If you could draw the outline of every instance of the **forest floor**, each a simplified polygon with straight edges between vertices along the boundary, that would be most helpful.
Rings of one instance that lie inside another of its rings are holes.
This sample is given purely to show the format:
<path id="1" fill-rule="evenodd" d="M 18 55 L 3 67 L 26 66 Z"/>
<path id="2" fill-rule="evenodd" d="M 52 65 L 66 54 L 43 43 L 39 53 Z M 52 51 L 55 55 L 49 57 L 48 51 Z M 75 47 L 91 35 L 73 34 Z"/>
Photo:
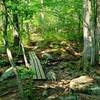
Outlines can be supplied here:
<path id="1" fill-rule="evenodd" d="M 24 89 L 26 93 L 25 94 L 29 95 L 28 98 L 28 100 L 96 100 L 100 100 L 100 96 L 93 96 L 92 99 L 91 99 L 91 95 L 80 93 L 75 93 L 75 94 L 71 91 L 69 90 L 68 86 L 69 80 L 73 79 L 74 78 L 78 77 L 82 75 L 87 75 L 92 77 L 95 78 L 100 76 L 100 68 L 96 69 L 92 69 L 88 70 L 91 71 L 88 73 L 87 71 L 86 73 L 82 71 L 78 71 L 76 67 L 74 62 L 76 61 L 72 61 L 70 62 L 69 60 L 69 63 L 64 61 L 61 61 L 55 65 L 53 65 L 45 66 L 45 70 L 44 70 L 45 72 L 52 69 L 56 74 L 57 81 L 52 81 L 40 80 L 40 81 L 38 80 L 30 81 L 30 79 L 22 80 L 23 86 L 26 89 Z M 0 83 L 0 99 L 3 100 L 20 100 L 20 96 L 19 95 L 15 77 L 11 78 L 8 79 Z M 31 92 L 27 90 L 29 89 L 30 91 L 30 87 L 32 88 Z M 31 93 L 31 97 L 30 96 Z M 78 94 L 78 98 L 77 96 Z"/>
<path id="2" fill-rule="evenodd" d="M 72 48 L 67 48 L 68 44 L 67 47 L 64 43 L 65 46 L 64 46 L 60 48 L 56 48 L 56 49 L 52 47 L 52 44 L 49 44 L 49 47 L 47 47 L 44 49 L 36 48 L 35 50 L 36 45 L 34 46 L 26 47 L 26 51 L 32 51 L 34 50 L 39 58 L 43 67 L 45 74 L 49 71 L 52 70 L 56 75 L 56 77 L 57 81 L 38 80 L 24 79 L 22 81 L 23 86 L 24 94 L 28 99 L 26 100 L 100 100 L 100 96 L 89 94 L 80 93 L 76 93 L 70 90 L 68 86 L 70 81 L 71 80 L 80 76 L 85 75 L 90 76 L 96 79 L 99 78 L 99 80 L 97 84 L 100 86 L 100 67 L 92 68 L 92 67 L 87 70 L 84 70 L 83 72 L 80 61 L 81 61 L 81 57 L 79 53 L 74 52 Z M 20 100 L 20 95 L 18 91 L 17 84 L 15 77 L 9 77 L 9 78 L 1 82 L 0 83 L 0 100 Z M 10 66 L 7 59 L 6 54 L 2 54 L 6 63 L 4 64 L 3 62 L 2 66 L 7 66 L 5 67 L 1 67 L 0 70 L 0 77 L 4 71 L 8 68 L 10 67 Z M 19 59 L 23 56 L 19 57 L 18 56 L 17 63 L 18 67 L 19 65 L 23 64 L 23 59 Z M 48 58 L 48 56 L 44 57 L 45 54 L 49 54 L 49 57 L 53 57 L 53 59 Z M 77 47 L 76 45 L 73 47 Z M 34 44 L 33 42 L 32 46 Z M 66 48 L 64 47 L 66 46 Z M 78 51 L 77 49 L 76 51 Z"/>

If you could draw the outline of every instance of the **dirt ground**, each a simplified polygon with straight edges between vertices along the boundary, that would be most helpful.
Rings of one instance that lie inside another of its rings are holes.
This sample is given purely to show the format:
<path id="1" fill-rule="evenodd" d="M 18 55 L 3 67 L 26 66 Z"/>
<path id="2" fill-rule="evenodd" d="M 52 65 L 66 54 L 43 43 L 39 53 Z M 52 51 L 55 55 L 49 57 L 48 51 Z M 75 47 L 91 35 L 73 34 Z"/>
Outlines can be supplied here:
<path id="1" fill-rule="evenodd" d="M 85 73 L 80 72 L 82 71 L 77 71 L 75 67 L 77 67 L 73 62 L 71 65 L 65 62 L 62 61 L 58 63 L 58 64 L 50 66 L 45 66 L 44 69 L 46 73 L 48 70 L 52 70 L 56 73 L 57 81 L 38 80 L 29 80 L 31 79 L 22 80 L 23 87 L 24 93 L 25 98 L 26 96 L 26 100 L 95 100 L 100 100 L 100 97 L 96 96 L 96 99 L 94 95 L 92 99 L 91 99 L 91 95 L 90 97 L 85 94 L 78 93 L 74 93 L 73 91 L 69 89 L 68 85 L 69 85 L 70 80 L 81 75 L 89 75 L 93 77 L 100 76 L 96 75 L 98 74 L 100 69 L 97 69 L 97 73 L 96 73 L 92 72 L 92 69 L 91 71 L 89 74 Z M 21 99 L 20 95 L 18 91 L 17 82 L 15 78 L 15 77 L 11 78 L 10 78 L 2 82 L 0 82 L 0 100 L 21 100 Z M 73 67 L 68 67 L 71 66 Z M 96 70 L 94 71 L 96 72 Z"/>

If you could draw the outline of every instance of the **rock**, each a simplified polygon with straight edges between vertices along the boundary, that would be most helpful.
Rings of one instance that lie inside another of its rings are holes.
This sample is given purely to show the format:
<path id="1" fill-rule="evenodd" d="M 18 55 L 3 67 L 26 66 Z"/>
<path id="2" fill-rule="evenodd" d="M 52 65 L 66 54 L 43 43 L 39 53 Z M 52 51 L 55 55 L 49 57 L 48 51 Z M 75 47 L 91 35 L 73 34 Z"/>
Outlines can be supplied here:
<path id="1" fill-rule="evenodd" d="M 48 94 L 47 90 L 44 90 L 42 94 L 42 96 L 48 96 Z"/>
<path id="2" fill-rule="evenodd" d="M 84 90 L 94 82 L 94 79 L 88 76 L 81 76 L 78 78 L 72 79 L 70 82 L 69 87 L 73 90 Z"/>

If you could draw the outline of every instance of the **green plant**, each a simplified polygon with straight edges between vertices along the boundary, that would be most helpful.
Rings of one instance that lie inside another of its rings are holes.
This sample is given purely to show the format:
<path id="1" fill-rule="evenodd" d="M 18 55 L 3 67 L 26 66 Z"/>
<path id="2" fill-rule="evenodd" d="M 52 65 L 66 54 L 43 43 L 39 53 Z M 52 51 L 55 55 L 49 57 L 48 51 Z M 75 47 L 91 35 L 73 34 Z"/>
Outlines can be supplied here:
<path id="1" fill-rule="evenodd" d="M 55 32 L 57 33 L 51 32 L 47 32 L 49 33 L 43 33 L 42 35 L 42 39 L 44 40 L 40 41 L 39 46 L 42 48 L 46 48 L 50 46 L 51 43 L 53 46 L 53 48 L 58 48 L 60 43 L 63 41 L 70 42 L 68 41 L 73 41 L 78 42 L 82 41 L 82 34 L 74 33 L 63 33 Z"/>
<path id="2" fill-rule="evenodd" d="M 34 74 L 33 70 L 32 69 L 28 69 L 24 67 L 20 67 L 22 68 L 18 68 L 18 73 L 20 78 L 23 79 L 31 78 L 31 80 Z"/>

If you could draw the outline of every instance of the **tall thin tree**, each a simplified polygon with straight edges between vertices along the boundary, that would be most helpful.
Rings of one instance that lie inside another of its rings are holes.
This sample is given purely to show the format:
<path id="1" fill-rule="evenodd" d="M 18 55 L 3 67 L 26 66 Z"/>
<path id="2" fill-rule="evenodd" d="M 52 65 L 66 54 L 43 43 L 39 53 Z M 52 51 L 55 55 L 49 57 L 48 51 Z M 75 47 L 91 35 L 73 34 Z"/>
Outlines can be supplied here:
<path id="1" fill-rule="evenodd" d="M 84 12 L 83 25 L 84 41 L 84 56 L 83 54 L 84 60 L 84 66 L 91 65 L 91 47 L 92 43 L 91 32 L 91 22 L 90 24 L 91 16 L 91 0 L 84 0 Z"/>
<path id="2" fill-rule="evenodd" d="M 2 18 L 3 22 L 2 20 L 3 26 L 3 39 L 4 47 L 7 48 L 8 47 L 8 43 L 7 30 L 8 20 L 7 7 L 5 1 L 6 0 L 2 0 L 3 4 L 2 9 L 3 7 L 3 14 Z"/>
<path id="3" fill-rule="evenodd" d="M 14 38 L 14 44 L 15 46 L 19 46 L 20 39 L 19 32 L 19 22 L 17 10 L 19 9 L 17 9 L 18 3 L 18 1 L 16 0 L 14 0 L 12 1 L 15 6 L 15 8 L 13 12 L 13 18 L 14 28 L 13 32 Z"/>
<path id="4" fill-rule="evenodd" d="M 95 33 L 96 41 L 96 61 L 98 65 L 99 63 L 99 57 L 98 53 L 99 55 L 100 45 L 100 0 L 95 0 L 96 4 L 96 16 L 95 14 L 96 18 L 95 20 L 96 24 L 95 23 L 96 27 L 96 31 Z"/>

